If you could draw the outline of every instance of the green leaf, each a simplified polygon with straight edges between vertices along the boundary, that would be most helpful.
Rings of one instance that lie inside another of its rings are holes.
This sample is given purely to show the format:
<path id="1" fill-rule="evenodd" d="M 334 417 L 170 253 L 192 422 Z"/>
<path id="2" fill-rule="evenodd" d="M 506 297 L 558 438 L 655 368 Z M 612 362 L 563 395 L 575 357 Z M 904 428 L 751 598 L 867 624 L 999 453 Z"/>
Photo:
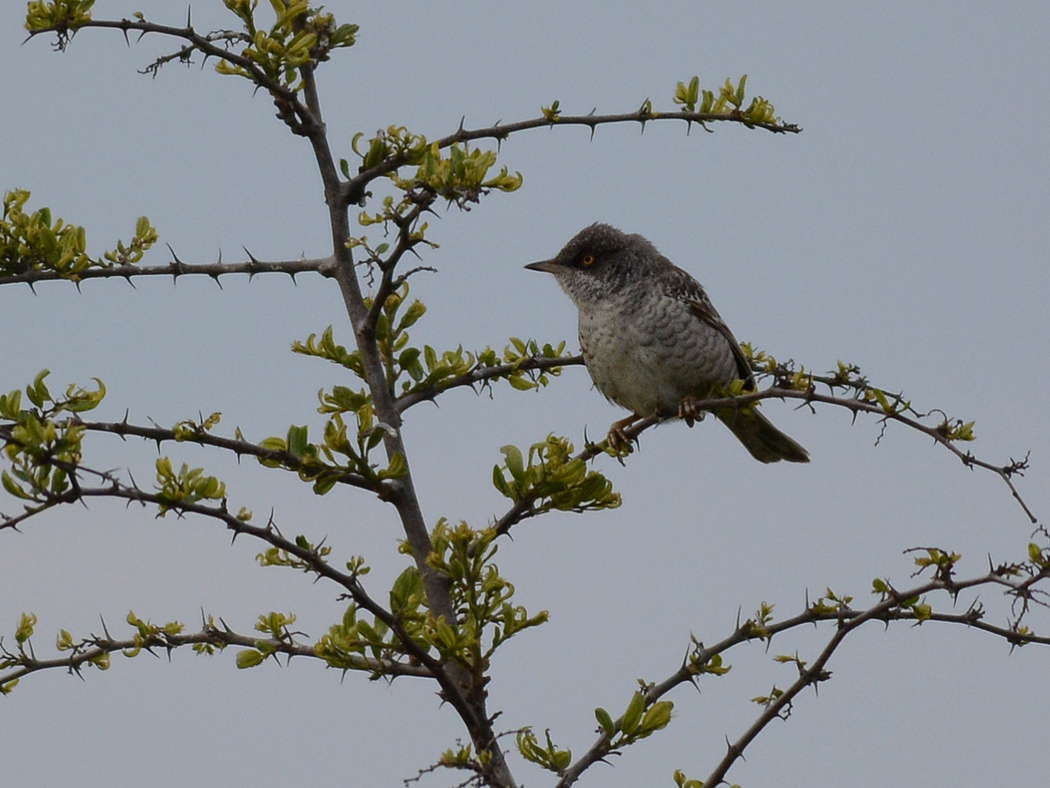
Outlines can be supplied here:
<path id="1" fill-rule="evenodd" d="M 673 703 L 669 701 L 658 701 L 646 711 L 641 723 L 641 730 L 643 735 L 648 735 L 658 730 L 665 728 L 669 723 L 671 718 L 673 707 Z"/>
<path id="2" fill-rule="evenodd" d="M 505 458 L 505 464 L 508 470 L 516 481 L 520 483 L 524 482 L 525 478 L 524 459 L 520 450 L 515 445 L 506 445 L 501 448 L 501 452 Z"/>
<path id="3" fill-rule="evenodd" d="M 31 638 L 38 620 L 37 616 L 32 613 L 22 613 L 18 627 L 15 634 L 16 641 L 20 646 Z"/>
<path id="4" fill-rule="evenodd" d="M 404 330 L 415 324 L 426 312 L 426 307 L 421 301 L 417 300 L 411 304 L 403 317 L 399 325 L 399 330 Z"/>
<path id="5" fill-rule="evenodd" d="M 564 772 L 569 766 L 572 760 L 572 755 L 571 750 L 563 750 L 559 751 L 555 751 L 551 757 L 551 764 L 558 773 Z"/>
<path id="6" fill-rule="evenodd" d="M 629 736 L 636 731 L 641 721 L 645 706 L 645 696 L 641 691 L 635 692 L 623 717 L 621 725 L 621 729 L 624 734 Z"/>
<path id="7" fill-rule="evenodd" d="M 520 375 L 513 375 L 508 378 L 508 381 L 512 387 L 517 390 L 526 391 L 532 390 L 537 388 L 537 384 Z"/>
<path id="8" fill-rule="evenodd" d="M 265 660 L 265 656 L 260 651 L 253 649 L 247 649 L 239 652 L 236 656 L 236 665 L 238 669 L 246 669 L 255 667 L 259 665 Z"/>
<path id="9" fill-rule="evenodd" d="M 338 475 L 329 473 L 325 473 L 316 479 L 313 485 L 313 492 L 319 496 L 324 495 L 330 491 L 338 482 Z"/>
<path id="10" fill-rule="evenodd" d="M 50 399 L 50 393 L 44 381 L 46 377 L 50 374 L 49 370 L 43 369 L 34 380 L 33 384 L 26 388 L 26 392 L 31 402 L 38 407 L 43 407 L 44 402 Z"/>
<path id="11" fill-rule="evenodd" d="M 10 475 L 5 469 L 0 474 L 0 479 L 2 479 L 2 484 L 5 490 L 10 494 L 20 499 L 27 500 L 32 499 L 32 496 L 23 489 Z"/>
<path id="12" fill-rule="evenodd" d="M 422 580 L 418 570 L 415 566 L 409 566 L 398 577 L 390 591 L 391 612 L 398 615 L 407 607 L 414 597 L 417 602 L 422 598 L 423 592 Z"/>
<path id="13" fill-rule="evenodd" d="M 615 732 L 615 726 L 610 714 L 603 708 L 599 707 L 595 709 L 595 716 L 598 722 L 605 734 L 611 737 Z"/>
<path id="14" fill-rule="evenodd" d="M 391 458 L 387 468 L 379 471 L 378 476 L 381 479 L 393 479 L 403 477 L 408 471 L 408 466 L 403 454 L 397 451 Z"/>
<path id="15" fill-rule="evenodd" d="M 505 478 L 499 465 L 493 466 L 493 485 L 503 496 L 514 500 L 515 496 Z"/>
<path id="16" fill-rule="evenodd" d="M 261 445 L 266 449 L 277 452 L 286 451 L 288 448 L 288 444 L 284 439 L 276 437 L 271 437 L 263 440 Z"/>
<path id="17" fill-rule="evenodd" d="M 297 457 L 302 457 L 306 452 L 309 445 L 308 436 L 308 428 L 305 424 L 303 427 L 293 425 L 288 429 L 287 446 L 289 451 Z"/>

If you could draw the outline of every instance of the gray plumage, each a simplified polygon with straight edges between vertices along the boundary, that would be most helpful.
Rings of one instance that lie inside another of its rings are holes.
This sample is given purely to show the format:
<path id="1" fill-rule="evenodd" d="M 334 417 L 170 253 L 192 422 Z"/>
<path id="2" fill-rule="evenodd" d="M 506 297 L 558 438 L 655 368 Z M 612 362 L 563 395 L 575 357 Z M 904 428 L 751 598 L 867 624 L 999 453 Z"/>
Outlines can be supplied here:
<path id="1" fill-rule="evenodd" d="M 552 273 L 579 310 L 579 338 L 584 359 L 595 386 L 610 400 L 632 411 L 632 416 L 614 424 L 609 437 L 636 419 L 653 415 L 684 417 L 691 422 L 696 415 L 689 403 L 711 396 L 713 388 L 742 378 L 749 390 L 756 387 L 750 366 L 733 334 L 719 316 L 701 285 L 686 272 L 674 265 L 640 234 L 626 234 L 607 224 L 593 224 L 580 232 L 551 260 L 530 264 L 526 268 Z M 731 407 L 714 412 L 758 461 L 776 461 L 809 462 L 806 450 L 771 424 L 756 410 L 746 413 Z"/>

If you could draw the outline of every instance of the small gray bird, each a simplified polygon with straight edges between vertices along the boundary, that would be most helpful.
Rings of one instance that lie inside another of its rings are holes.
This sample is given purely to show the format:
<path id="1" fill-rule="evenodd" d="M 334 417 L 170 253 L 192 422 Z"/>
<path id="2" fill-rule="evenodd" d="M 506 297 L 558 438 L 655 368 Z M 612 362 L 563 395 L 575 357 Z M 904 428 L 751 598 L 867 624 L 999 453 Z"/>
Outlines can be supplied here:
<path id="1" fill-rule="evenodd" d="M 551 273 L 577 306 L 579 315 L 579 336 L 584 360 L 594 384 L 607 399 L 632 411 L 632 415 L 613 424 L 608 437 L 614 449 L 626 445 L 622 430 L 636 420 L 653 415 L 684 418 L 690 424 L 702 415 L 694 405 L 736 379 L 743 379 L 748 390 L 756 388 L 751 368 L 740 346 L 711 303 L 702 286 L 685 271 L 675 266 L 641 235 L 624 233 L 608 224 L 595 223 L 576 234 L 553 259 L 529 264 L 525 268 Z M 749 412 L 726 406 L 714 412 L 757 460 L 766 463 L 780 461 L 809 462 L 808 452 L 752 408 Z"/>

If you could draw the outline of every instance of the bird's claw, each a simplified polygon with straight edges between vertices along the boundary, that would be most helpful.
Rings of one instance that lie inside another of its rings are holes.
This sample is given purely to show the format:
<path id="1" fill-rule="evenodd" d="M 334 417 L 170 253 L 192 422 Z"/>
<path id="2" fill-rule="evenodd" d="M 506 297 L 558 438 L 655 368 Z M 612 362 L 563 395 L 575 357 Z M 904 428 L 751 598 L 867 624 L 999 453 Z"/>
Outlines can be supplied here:
<path id="1" fill-rule="evenodd" d="M 616 456 L 628 455 L 631 451 L 631 444 L 638 439 L 635 437 L 629 437 L 625 434 L 624 430 L 640 418 L 636 413 L 630 416 L 620 420 L 611 425 L 607 438 L 607 442 L 610 449 Z"/>
<path id="2" fill-rule="evenodd" d="M 678 417 L 685 421 L 686 425 L 691 428 L 696 421 L 702 421 L 705 415 L 705 411 L 698 409 L 697 404 L 698 401 L 694 395 L 688 395 L 680 402 L 678 413 Z"/>

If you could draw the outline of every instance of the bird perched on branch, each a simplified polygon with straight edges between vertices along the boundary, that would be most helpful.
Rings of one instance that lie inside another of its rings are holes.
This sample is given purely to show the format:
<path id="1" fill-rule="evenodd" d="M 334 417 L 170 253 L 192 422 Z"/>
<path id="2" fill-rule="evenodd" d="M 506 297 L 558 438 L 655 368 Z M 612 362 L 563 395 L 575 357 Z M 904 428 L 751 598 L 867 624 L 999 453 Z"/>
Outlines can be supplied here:
<path id="1" fill-rule="evenodd" d="M 632 415 L 613 424 L 609 433 L 610 446 L 619 451 L 629 444 L 622 431 L 636 420 L 653 415 L 684 418 L 689 425 L 704 415 L 695 405 L 706 397 L 721 396 L 733 380 L 743 380 L 747 391 L 756 387 L 750 365 L 733 334 L 719 316 L 701 285 L 686 272 L 674 265 L 641 235 L 627 234 L 607 224 L 596 223 L 582 230 L 552 259 L 526 265 L 527 269 L 551 273 L 576 305 L 579 315 L 579 335 L 584 360 L 596 388 L 611 401 L 632 411 Z M 776 428 L 752 404 L 745 407 L 722 406 L 713 411 L 757 460 L 766 463 L 781 461 L 809 462 L 808 453 L 802 446 Z"/>

